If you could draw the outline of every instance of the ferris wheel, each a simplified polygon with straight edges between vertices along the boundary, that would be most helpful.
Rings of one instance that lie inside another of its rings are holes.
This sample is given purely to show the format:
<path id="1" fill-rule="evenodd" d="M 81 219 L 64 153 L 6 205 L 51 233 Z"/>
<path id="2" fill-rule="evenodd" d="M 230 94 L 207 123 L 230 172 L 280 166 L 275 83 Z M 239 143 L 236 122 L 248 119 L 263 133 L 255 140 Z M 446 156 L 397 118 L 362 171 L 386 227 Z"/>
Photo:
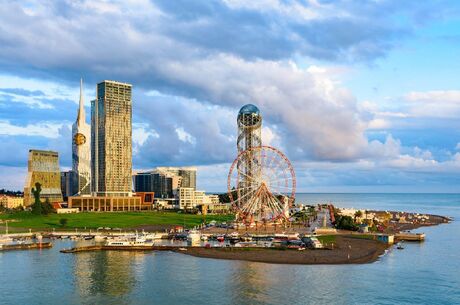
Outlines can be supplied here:
<path id="1" fill-rule="evenodd" d="M 228 190 L 229 196 L 237 215 L 237 220 L 247 224 L 257 222 L 276 221 L 287 220 L 289 208 L 292 204 L 295 198 L 296 180 L 294 170 L 289 160 L 282 152 L 275 148 L 270 146 L 259 146 L 252 147 L 241 152 L 231 165 L 228 177 Z"/>

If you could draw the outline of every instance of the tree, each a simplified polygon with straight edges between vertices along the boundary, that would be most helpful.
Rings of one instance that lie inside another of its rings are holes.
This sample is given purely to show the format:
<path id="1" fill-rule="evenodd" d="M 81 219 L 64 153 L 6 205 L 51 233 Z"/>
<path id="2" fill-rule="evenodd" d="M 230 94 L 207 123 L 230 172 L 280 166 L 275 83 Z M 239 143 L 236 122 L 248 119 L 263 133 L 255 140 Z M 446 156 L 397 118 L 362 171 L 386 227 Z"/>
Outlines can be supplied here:
<path id="1" fill-rule="evenodd" d="M 218 195 L 220 203 L 231 203 L 231 202 L 230 198 L 229 193 L 223 193 Z M 236 200 L 238 196 L 237 192 L 233 186 L 232 190 L 232 194 L 233 200 Z"/>
<path id="2" fill-rule="evenodd" d="M 336 222 L 335 223 L 335 227 L 338 229 L 347 230 L 356 231 L 359 229 L 357 225 L 354 222 L 352 217 L 350 216 L 343 216 L 336 214 L 335 213 L 335 218 Z"/>
<path id="3" fill-rule="evenodd" d="M 68 221 L 69 220 L 65 218 L 61 218 L 59 221 L 60 225 L 63 227 L 65 227 L 67 225 Z"/>
<path id="4" fill-rule="evenodd" d="M 45 203 L 42 203 L 42 214 L 45 215 L 49 215 L 47 214 L 51 213 L 55 212 L 55 210 L 51 203 L 50 204 L 49 198 L 46 198 Z"/>
<path id="5" fill-rule="evenodd" d="M 34 197 L 34 202 L 31 207 L 32 209 L 32 213 L 38 215 L 46 215 L 55 211 L 52 205 L 49 200 L 49 198 L 46 198 L 45 202 L 43 204 L 40 199 L 40 195 L 42 188 L 41 189 L 41 184 L 37 182 L 35 185 L 35 188 L 32 188 L 32 192 Z"/>
<path id="6" fill-rule="evenodd" d="M 363 215 L 361 211 L 362 210 L 357 210 L 354 215 L 354 222 L 355 220 L 355 223 L 357 218 L 361 218 Z"/>
<path id="7" fill-rule="evenodd" d="M 33 189 L 31 190 L 34 197 L 34 202 L 32 205 L 32 213 L 37 215 L 41 215 L 42 213 L 42 205 L 40 199 L 41 188 L 41 184 L 38 182 L 36 183 L 35 184 L 35 188 L 31 188 Z"/>

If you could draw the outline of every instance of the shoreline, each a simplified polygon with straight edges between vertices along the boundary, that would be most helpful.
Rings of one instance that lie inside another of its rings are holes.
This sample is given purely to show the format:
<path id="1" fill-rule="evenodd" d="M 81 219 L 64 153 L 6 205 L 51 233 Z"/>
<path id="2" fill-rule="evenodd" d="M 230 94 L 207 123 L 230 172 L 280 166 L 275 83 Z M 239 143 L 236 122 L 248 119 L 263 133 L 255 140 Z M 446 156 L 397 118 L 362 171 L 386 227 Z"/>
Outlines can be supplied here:
<path id="1" fill-rule="evenodd" d="M 255 262 L 275 264 L 294 264 L 307 265 L 330 264 L 362 264 L 371 263 L 377 261 L 380 256 L 384 254 L 386 250 L 392 246 L 378 241 L 347 236 L 343 236 L 337 235 L 335 249 L 307 249 L 303 251 L 292 249 L 280 250 L 282 249 L 262 248 L 213 248 L 191 247 L 185 251 L 173 250 L 173 252 L 179 253 L 196 257 L 214 259 L 235 260 Z"/>

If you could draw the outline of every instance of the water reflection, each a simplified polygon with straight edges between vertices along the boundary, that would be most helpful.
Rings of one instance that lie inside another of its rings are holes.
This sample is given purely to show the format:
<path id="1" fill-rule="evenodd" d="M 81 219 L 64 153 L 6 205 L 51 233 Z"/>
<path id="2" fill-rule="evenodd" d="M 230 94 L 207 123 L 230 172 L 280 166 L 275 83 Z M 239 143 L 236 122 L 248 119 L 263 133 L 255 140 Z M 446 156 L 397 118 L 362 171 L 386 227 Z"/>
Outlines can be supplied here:
<path id="1" fill-rule="evenodd" d="M 20 251 L 0 253 L 0 304 L 197 304 L 412 304 L 458 304 L 460 299 L 460 278 L 458 274 L 460 267 L 460 246 L 456 232 L 460 232 L 460 221 L 455 221 L 451 224 L 419 229 L 427 234 L 427 242 L 420 244 L 407 244 L 405 250 L 394 250 L 376 263 L 361 265 L 318 265 L 312 266 L 280 265 L 200 258 L 169 252 L 128 252 L 106 251 L 72 254 L 61 254 L 59 249 L 72 247 L 70 240 L 56 240 L 53 248 L 40 251 Z M 395 208 L 404 211 L 415 205 L 418 210 L 450 215 L 460 220 L 460 195 L 436 209 L 424 207 L 443 200 L 444 194 L 437 197 L 429 196 L 423 200 L 416 196 L 413 203 L 401 205 Z M 357 206 L 389 207 L 384 200 L 388 197 L 403 200 L 408 196 L 382 195 L 382 200 L 373 203 L 369 195 L 342 196 Z"/>
<path id="2" fill-rule="evenodd" d="M 121 296 L 130 294 L 140 280 L 143 274 L 142 266 L 146 254 L 137 252 L 109 251 L 98 251 L 96 252 L 80 253 L 75 255 L 75 264 L 74 268 L 75 282 L 78 290 L 81 296 L 88 296 L 100 294 L 115 296 Z"/>

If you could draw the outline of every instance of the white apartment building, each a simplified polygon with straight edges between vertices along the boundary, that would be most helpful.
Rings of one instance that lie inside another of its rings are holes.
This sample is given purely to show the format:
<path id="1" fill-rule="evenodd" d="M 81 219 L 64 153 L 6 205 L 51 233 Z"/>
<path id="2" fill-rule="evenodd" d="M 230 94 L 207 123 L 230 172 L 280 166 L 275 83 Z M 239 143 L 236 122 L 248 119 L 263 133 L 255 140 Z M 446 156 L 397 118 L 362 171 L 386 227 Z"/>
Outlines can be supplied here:
<path id="1" fill-rule="evenodd" d="M 179 209 L 191 209 L 195 208 L 200 205 L 214 205 L 219 204 L 219 199 L 218 195 L 206 195 L 204 191 L 197 191 L 193 188 L 189 187 L 181 187 L 178 189 Z"/>

